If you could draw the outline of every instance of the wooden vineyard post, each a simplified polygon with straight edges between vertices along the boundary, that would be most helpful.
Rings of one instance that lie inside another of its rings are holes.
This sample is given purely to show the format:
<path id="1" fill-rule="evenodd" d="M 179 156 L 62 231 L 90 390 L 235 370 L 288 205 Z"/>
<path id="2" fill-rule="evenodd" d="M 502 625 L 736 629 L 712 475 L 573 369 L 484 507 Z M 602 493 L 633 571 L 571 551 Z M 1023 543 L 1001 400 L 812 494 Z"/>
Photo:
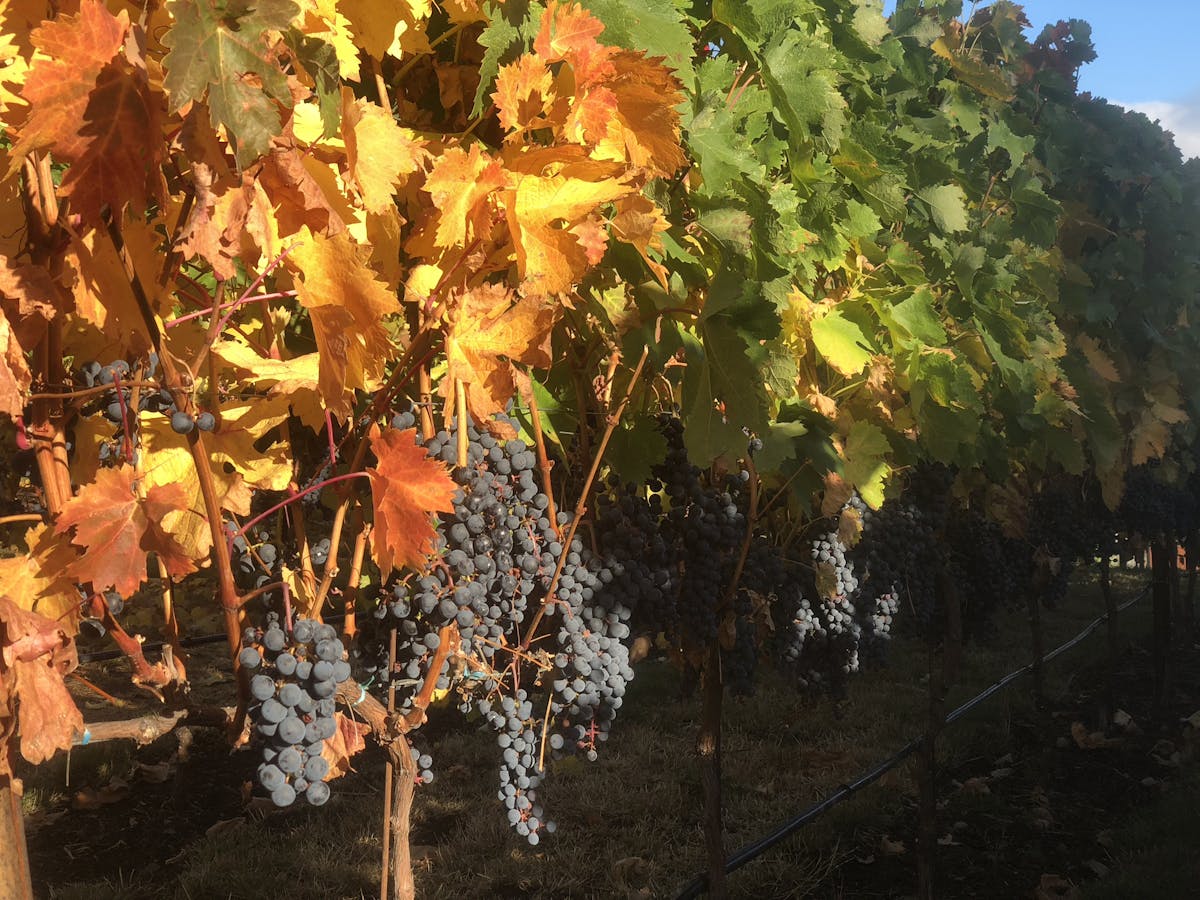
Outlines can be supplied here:
<path id="1" fill-rule="evenodd" d="M 1044 653 L 1040 613 L 1040 598 L 1032 591 L 1027 598 L 1027 605 L 1031 635 L 1032 667 L 1033 690 L 1035 703 L 1040 710 L 1045 704 L 1044 686 L 1044 676 L 1042 660 Z"/>
<path id="2" fill-rule="evenodd" d="M 1197 567 L 1200 562 L 1198 555 L 1200 548 L 1200 531 L 1194 530 L 1187 535 L 1185 543 L 1185 563 L 1187 571 L 1187 584 L 1182 606 L 1183 616 L 1182 624 L 1186 630 L 1188 641 L 1193 637 L 1195 619 L 1195 609 L 1194 605 L 1197 576 Z"/>
<path id="3" fill-rule="evenodd" d="M 938 736 L 945 724 L 945 701 L 948 688 L 956 680 L 961 662 L 963 636 L 961 598 L 958 588 L 944 566 L 938 577 L 938 599 L 944 613 L 941 665 L 937 665 L 935 647 L 931 642 L 929 656 L 928 718 L 919 758 L 918 789 L 918 834 L 917 838 L 918 900 L 934 900 L 937 896 L 936 884 L 937 822 L 937 768 L 936 745 Z"/>
<path id="4" fill-rule="evenodd" d="M 723 695 L 724 687 L 721 672 L 720 647 L 714 642 L 710 648 L 703 666 L 701 678 L 702 712 L 696 747 L 700 765 L 704 797 L 704 828 L 708 875 L 708 891 L 711 897 L 721 900 L 726 897 L 721 786 L 721 740 Z"/>
<path id="5" fill-rule="evenodd" d="M 1100 585 L 1106 614 L 1107 660 L 1105 699 L 1106 706 L 1105 721 L 1110 722 L 1116 709 L 1116 677 L 1121 649 L 1118 622 L 1118 608 L 1112 589 L 1110 567 L 1110 556 L 1106 553 L 1100 561 Z"/>
<path id="6" fill-rule="evenodd" d="M 0 776 L 0 900 L 34 900 L 27 849 L 24 832 L 20 793 L 16 781 L 10 774 Z M 3 747 L 0 752 L 7 753 L 7 747 Z"/>
<path id="7" fill-rule="evenodd" d="M 1171 570 L 1176 564 L 1176 553 L 1174 545 L 1160 537 L 1153 542 L 1151 552 L 1153 617 L 1152 636 L 1152 646 L 1155 705 L 1160 707 L 1165 699 L 1168 684 L 1169 672 L 1168 660 L 1170 647 L 1171 615 Z"/>

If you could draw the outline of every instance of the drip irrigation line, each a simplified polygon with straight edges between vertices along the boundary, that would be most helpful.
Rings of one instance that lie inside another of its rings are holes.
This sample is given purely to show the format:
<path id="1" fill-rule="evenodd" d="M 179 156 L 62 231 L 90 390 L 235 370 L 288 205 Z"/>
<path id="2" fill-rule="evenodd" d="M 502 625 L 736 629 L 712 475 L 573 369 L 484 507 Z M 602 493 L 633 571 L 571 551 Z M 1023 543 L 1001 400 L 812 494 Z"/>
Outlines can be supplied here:
<path id="1" fill-rule="evenodd" d="M 728 858 L 725 864 L 725 874 L 730 874 L 756 858 L 826 812 L 877 780 L 904 761 L 922 746 L 924 737 L 912 740 L 896 753 L 850 783 L 839 786 L 834 792 L 753 843 L 743 847 Z M 961 718 L 977 706 L 1032 670 L 1034 666 L 1032 662 L 1005 676 L 948 714 L 944 721 L 947 726 Z M 1090 636 L 1108 617 L 1107 613 L 1094 620 L 1077 635 L 1044 655 L 1039 663 L 1046 664 Z M 685 885 L 676 896 L 676 900 L 691 900 L 704 894 L 707 889 L 707 874 L 700 874 Z M 1151 592 L 1149 585 L 1134 597 L 1116 608 L 1119 613 L 1145 598 Z"/>
<path id="2" fill-rule="evenodd" d="M 229 637 L 223 632 L 182 639 L 179 643 L 183 649 L 215 643 L 225 643 Z M 79 664 L 116 659 L 124 657 L 124 652 L 118 649 L 77 654 Z M 163 641 L 145 642 L 142 646 L 143 652 L 155 652 L 161 650 L 168 643 Z M 328 622 L 340 621 L 345 618 L 345 614 L 340 613 L 323 617 L 323 621 Z"/>

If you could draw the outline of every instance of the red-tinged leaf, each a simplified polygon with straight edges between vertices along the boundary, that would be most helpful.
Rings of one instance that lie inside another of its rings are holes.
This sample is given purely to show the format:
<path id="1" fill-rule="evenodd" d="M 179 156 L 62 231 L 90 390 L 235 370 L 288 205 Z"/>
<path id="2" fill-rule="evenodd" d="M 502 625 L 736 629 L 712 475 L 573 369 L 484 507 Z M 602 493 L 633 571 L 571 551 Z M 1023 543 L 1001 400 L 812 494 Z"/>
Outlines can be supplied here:
<path id="1" fill-rule="evenodd" d="M 144 67 L 133 64 L 119 52 L 130 27 L 126 11 L 114 17 L 101 3 L 89 0 L 81 5 L 79 15 L 61 17 L 34 32 L 33 42 L 46 56 L 37 56 L 23 91 L 31 110 L 13 154 L 14 162 L 32 150 L 49 148 L 58 160 L 70 163 L 61 185 L 62 194 L 72 199 L 72 210 L 89 223 L 96 223 L 105 204 L 118 213 L 132 201 L 139 211 L 161 196 L 160 162 L 165 149 L 161 135 L 164 98 L 152 90 Z"/>
<path id="2" fill-rule="evenodd" d="M 188 508 L 188 499 L 181 485 L 167 484 L 151 488 L 145 500 L 138 496 L 134 486 L 135 474 L 132 467 L 124 466 L 118 469 L 100 469 L 95 480 L 66 503 L 56 526 L 56 533 L 62 534 L 74 527 L 73 543 L 84 548 L 84 554 L 68 568 L 71 574 L 101 590 L 111 587 L 124 596 L 131 596 L 146 577 L 147 551 L 158 553 L 172 576 L 182 576 L 196 570 L 192 560 L 159 524 L 168 513 Z"/>
<path id="3" fill-rule="evenodd" d="M 373 555 L 381 571 L 388 574 L 393 568 L 420 565 L 434 546 L 435 529 L 431 517 L 435 513 L 452 511 L 456 486 L 444 464 L 428 456 L 423 448 L 416 444 L 416 429 L 380 431 L 376 426 L 370 436 L 372 450 L 378 461 L 377 466 L 367 470 L 371 481 L 374 511 L 374 526 L 371 533 Z"/>
<path id="4" fill-rule="evenodd" d="M 64 676 L 76 667 L 77 659 L 74 644 L 57 622 L 36 613 L 23 610 L 6 595 L 0 595 L 0 706 L 11 708 L 15 700 L 21 753 L 28 762 L 35 765 L 50 759 L 58 749 L 70 749 L 77 734 L 83 731 L 82 717 L 64 683 Z M 0 771 L 6 764 L 0 759 Z"/>
<path id="5" fill-rule="evenodd" d="M 554 104 L 553 77 L 546 64 L 535 55 L 525 54 L 512 63 L 501 68 L 496 81 L 496 89 L 492 96 L 497 108 L 500 124 L 511 136 L 547 125 L 546 118 Z"/>
<path id="6" fill-rule="evenodd" d="M 578 86 L 583 87 L 611 74 L 612 70 L 610 59 L 614 52 L 613 48 L 602 45 L 596 40 L 604 29 L 603 23 L 588 12 L 579 4 L 551 2 L 546 9 L 539 32 L 534 44 L 534 51 L 548 63 L 565 60 L 571 65 Z"/>
<path id="7" fill-rule="evenodd" d="M 78 133 L 100 72 L 114 59 L 122 46 L 129 28 L 128 14 L 124 11 L 114 17 L 99 0 L 84 0 L 77 15 L 62 15 L 45 23 L 33 32 L 32 43 L 45 56 L 39 56 L 31 67 L 22 94 L 32 108 L 11 155 L 10 175 L 19 166 L 22 158 L 30 152 L 53 146 L 56 156 L 69 158 L 81 156 L 87 143 Z"/>
<path id="8" fill-rule="evenodd" d="M 281 132 L 280 106 L 291 108 L 293 101 L 288 81 L 268 43 L 270 34 L 286 30 L 299 9 L 291 0 L 258 0 L 254 3 L 227 3 L 222 0 L 170 0 L 167 7 L 176 21 L 161 41 L 171 49 L 164 61 L 166 71 L 164 85 L 170 96 L 170 110 L 174 112 L 206 95 L 214 126 L 224 126 L 236 146 L 238 163 L 245 166 L 267 151 L 272 138 Z"/>
<path id="9" fill-rule="evenodd" d="M 364 732 L 365 726 L 337 711 L 334 716 L 337 729 L 331 738 L 326 739 L 322 747 L 321 755 L 330 766 L 324 780 L 331 781 L 346 774 L 352 770 L 350 762 L 352 757 L 365 748 Z"/>

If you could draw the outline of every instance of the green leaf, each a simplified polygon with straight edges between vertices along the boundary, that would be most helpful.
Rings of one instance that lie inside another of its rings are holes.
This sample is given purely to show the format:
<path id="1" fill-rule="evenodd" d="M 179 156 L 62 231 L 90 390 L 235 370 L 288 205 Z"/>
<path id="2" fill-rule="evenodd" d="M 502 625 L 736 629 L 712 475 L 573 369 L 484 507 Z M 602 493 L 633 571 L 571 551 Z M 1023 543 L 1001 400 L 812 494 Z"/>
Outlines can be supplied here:
<path id="1" fill-rule="evenodd" d="M 885 483 L 890 470 L 887 460 L 891 453 L 891 447 L 883 431 L 874 423 L 860 421 L 853 425 L 846 439 L 844 452 L 845 460 L 843 475 L 856 488 L 864 501 L 871 507 L 876 509 L 883 503 Z"/>
<path id="2" fill-rule="evenodd" d="M 1003 149 L 1007 152 L 1009 159 L 1009 164 L 1006 170 L 1006 176 L 1011 178 L 1027 156 L 1034 151 L 1037 139 L 1033 136 L 1017 136 L 1003 119 L 991 124 L 988 129 L 987 150 L 989 154 L 997 149 Z"/>
<path id="3" fill-rule="evenodd" d="M 753 221 L 748 213 L 735 207 L 722 207 L 698 212 L 696 220 L 697 225 L 730 250 L 744 256 L 750 256 L 753 251 Z"/>
<path id="4" fill-rule="evenodd" d="M 734 182 L 743 176 L 765 180 L 766 168 L 755 158 L 749 137 L 742 130 L 744 119 L 743 111 L 729 108 L 722 98 L 713 96 L 707 105 L 698 110 L 687 127 L 687 144 L 702 174 L 701 193 L 710 197 L 728 193 Z"/>
<path id="5" fill-rule="evenodd" d="M 479 116 L 485 108 L 501 66 L 511 63 L 531 46 L 536 35 L 545 9 L 543 4 L 534 0 L 508 0 L 492 3 L 489 22 L 476 41 L 485 49 L 479 72 L 479 81 L 471 113 L 472 117 Z"/>
<path id="6" fill-rule="evenodd" d="M 755 465 L 761 475 L 779 471 L 787 461 L 799 458 L 799 447 L 796 440 L 810 431 L 804 423 L 797 421 L 791 422 L 772 422 L 767 431 L 759 434 L 763 444 L 763 449 L 757 452 L 754 457 Z"/>
<path id="7" fill-rule="evenodd" d="M 777 105 L 777 111 L 789 128 L 793 145 L 802 144 L 820 138 L 830 149 L 837 149 L 846 125 L 845 113 L 846 102 L 838 88 L 839 75 L 828 64 L 835 56 L 832 47 L 793 30 L 787 30 L 766 49 L 763 58 L 762 77 Z"/>
<path id="8" fill-rule="evenodd" d="M 206 92 L 213 124 L 224 127 L 235 145 L 238 165 L 245 166 L 266 152 L 271 139 L 282 131 L 279 107 L 291 108 L 292 99 L 285 74 L 268 52 L 267 33 L 286 30 L 299 9 L 291 0 L 259 0 L 254 6 L 210 0 L 170 0 L 166 7 L 176 21 L 163 37 L 163 44 L 171 49 L 164 60 L 164 86 L 170 97 L 170 111 L 174 113 L 191 101 L 202 100 Z"/>
<path id="9" fill-rule="evenodd" d="M 858 324 L 845 317 L 839 309 L 835 308 L 812 322 L 812 335 L 817 350 L 831 366 L 843 375 L 851 376 L 859 374 L 871 358 L 870 342 Z"/>
<path id="10" fill-rule="evenodd" d="M 933 305 L 934 299 L 928 288 L 920 288 L 904 301 L 892 307 L 890 312 L 893 319 L 911 335 L 933 346 L 943 346 L 947 337 L 938 314 Z"/>
<path id="11" fill-rule="evenodd" d="M 741 457 L 746 451 L 747 442 L 743 427 L 759 433 L 766 430 L 768 423 L 766 400 L 758 367 L 763 352 L 761 346 L 749 344 L 726 317 L 717 317 L 700 326 L 700 338 L 688 335 L 684 339 L 689 352 L 687 371 L 684 379 L 683 402 L 685 421 L 685 440 L 690 458 L 697 465 L 706 466 L 721 456 Z M 722 404 L 723 412 L 717 408 L 717 400 Z"/>
<path id="12" fill-rule="evenodd" d="M 341 91 L 340 71 L 335 48 L 326 42 L 303 35 L 293 29 L 287 34 L 287 40 L 298 60 L 314 81 L 323 129 L 322 136 L 327 138 L 336 134 L 340 123 Z"/>
<path id="13" fill-rule="evenodd" d="M 612 469 L 624 482 L 643 483 L 650 478 L 652 468 L 666 460 L 667 441 L 659 429 L 655 418 L 648 416 L 640 416 L 624 422 L 615 430 L 605 451 L 605 458 Z"/>
<path id="14" fill-rule="evenodd" d="M 675 3 L 671 0 L 586 0 L 584 6 L 606 26 L 599 38 L 600 43 L 636 50 L 645 50 L 650 57 L 665 57 L 665 64 L 674 70 L 687 88 L 691 87 L 695 77 L 693 65 L 694 39 Z"/>
<path id="15" fill-rule="evenodd" d="M 943 233 L 952 233 L 965 230 L 968 225 L 965 195 L 961 187 L 954 185 L 928 186 L 916 194 L 929 206 L 935 224 Z"/>

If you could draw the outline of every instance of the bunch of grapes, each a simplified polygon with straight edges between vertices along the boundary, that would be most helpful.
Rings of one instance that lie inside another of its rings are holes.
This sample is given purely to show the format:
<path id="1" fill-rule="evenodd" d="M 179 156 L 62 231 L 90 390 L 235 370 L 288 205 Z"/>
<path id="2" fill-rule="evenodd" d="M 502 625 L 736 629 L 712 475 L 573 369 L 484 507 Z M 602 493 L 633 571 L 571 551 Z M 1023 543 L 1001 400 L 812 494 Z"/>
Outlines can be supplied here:
<path id="1" fill-rule="evenodd" d="M 282 561 L 276 545 L 272 542 L 269 532 L 262 530 L 255 532 L 256 544 L 251 544 L 246 535 L 238 534 L 232 524 L 226 523 L 226 533 L 234 535 L 231 544 L 232 568 L 236 585 L 243 594 L 280 580 Z M 259 596 L 259 605 L 265 609 L 272 608 L 276 600 L 275 592 L 267 592 Z"/>
<path id="2" fill-rule="evenodd" d="M 157 377 L 160 363 L 157 353 L 150 352 L 141 371 L 135 373 L 129 362 L 119 359 L 104 365 L 94 360 L 82 363 L 76 373 L 76 381 L 86 387 L 105 386 L 111 387 L 96 404 L 106 418 L 121 431 L 136 424 L 138 414 L 145 411 L 163 413 L 169 417 L 172 429 L 178 434 L 188 434 L 194 429 L 213 432 L 217 424 L 216 417 L 210 412 L 202 412 L 194 417 L 178 409 L 174 395 L 166 388 L 148 388 L 142 385 L 137 388 L 137 403 L 134 407 L 134 389 L 125 385 L 136 374 L 141 381 L 152 381 Z M 112 446 L 107 443 L 101 446 L 100 455 L 102 463 L 113 456 Z"/>
<path id="3" fill-rule="evenodd" d="M 239 657 L 241 666 L 253 673 L 250 682 L 252 703 L 248 710 L 257 734 L 262 740 L 262 763 L 258 769 L 258 780 L 277 806 L 288 807 L 301 795 L 312 805 L 323 805 L 331 795 L 325 779 L 330 767 L 321 754 L 327 740 L 336 733 L 335 700 L 336 687 L 351 676 L 350 665 L 344 658 L 345 650 L 333 627 L 308 619 L 297 620 L 289 633 L 281 625 L 278 613 L 267 613 L 265 628 L 248 627 L 243 634 L 243 648 Z"/>
<path id="4" fill-rule="evenodd" d="M 397 627 L 396 659 L 368 665 L 377 675 L 385 668 L 398 684 L 408 688 L 400 699 L 400 713 L 409 712 L 418 687 L 432 677 L 441 690 L 451 687 L 451 665 L 458 674 L 462 710 L 475 706 L 496 729 L 501 752 L 501 793 L 516 831 L 536 844 L 546 826 L 542 816 L 532 812 L 541 778 L 542 734 L 557 753 L 592 750 L 592 736 L 607 732 L 633 673 L 628 664 L 629 609 L 610 588 L 614 575 L 585 549 L 580 539 L 565 540 L 571 516 L 550 513 L 551 503 L 537 476 L 537 454 L 519 438 L 505 439 L 469 424 L 466 466 L 455 466 L 453 476 L 458 484 L 452 511 L 439 519 L 433 559 L 425 569 L 394 580 L 382 589 L 375 620 L 382 628 Z M 426 453 L 452 466 L 458 462 L 457 420 L 425 442 Z M 538 717 L 526 687 L 501 696 L 535 662 L 536 682 L 551 695 L 536 708 L 549 711 Z M 540 614 L 545 632 L 553 636 L 555 647 L 523 652 L 526 633 Z M 360 643 L 360 659 L 378 659 L 384 646 L 378 631 Z M 412 411 L 396 414 L 391 425 L 404 431 L 416 425 Z M 495 427 L 514 431 L 516 423 L 501 417 Z"/>
<path id="5" fill-rule="evenodd" d="M 962 619 L 965 636 L 982 634 L 989 627 L 991 615 L 999 608 L 1011 607 L 1028 596 L 1031 586 L 1031 561 L 1029 543 L 1006 536 L 1000 526 L 975 511 L 966 511 L 952 517 L 951 526 L 946 529 L 946 540 L 953 569 L 962 587 Z"/>

